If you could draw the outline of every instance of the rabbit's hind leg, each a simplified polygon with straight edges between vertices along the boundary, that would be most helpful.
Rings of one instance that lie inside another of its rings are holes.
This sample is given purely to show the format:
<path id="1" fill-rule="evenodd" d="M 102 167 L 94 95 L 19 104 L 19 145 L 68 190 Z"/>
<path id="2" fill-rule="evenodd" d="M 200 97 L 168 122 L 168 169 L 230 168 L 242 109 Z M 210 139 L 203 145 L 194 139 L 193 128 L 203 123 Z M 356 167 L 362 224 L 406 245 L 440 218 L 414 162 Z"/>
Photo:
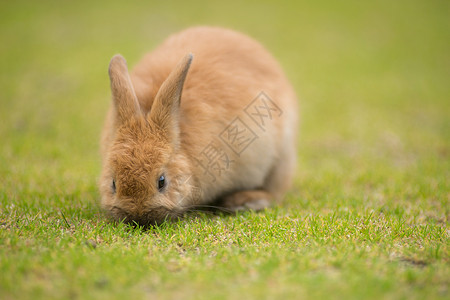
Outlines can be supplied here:
<path id="1" fill-rule="evenodd" d="M 222 198 L 221 205 L 226 208 L 232 211 L 253 210 L 257 211 L 262 210 L 270 206 L 273 201 L 273 196 L 266 191 L 262 190 L 243 190 L 228 195 Z"/>

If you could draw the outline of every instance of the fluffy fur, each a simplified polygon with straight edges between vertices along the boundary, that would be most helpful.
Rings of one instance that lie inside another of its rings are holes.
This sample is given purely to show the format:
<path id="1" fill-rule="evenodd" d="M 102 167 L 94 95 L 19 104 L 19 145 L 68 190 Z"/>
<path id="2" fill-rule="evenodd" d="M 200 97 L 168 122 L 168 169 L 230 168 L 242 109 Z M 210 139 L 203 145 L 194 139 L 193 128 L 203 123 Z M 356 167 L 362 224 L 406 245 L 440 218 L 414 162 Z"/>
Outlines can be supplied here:
<path id="1" fill-rule="evenodd" d="M 158 48 L 143 58 L 129 76 L 124 58 L 117 54 L 111 61 L 109 71 L 111 83 L 112 102 L 103 131 L 101 145 L 103 164 L 100 185 L 103 206 L 115 219 L 145 225 L 159 223 L 168 218 L 178 217 L 186 210 L 220 200 L 221 205 L 233 210 L 244 209 L 261 209 L 282 198 L 292 180 L 295 164 L 295 142 L 297 123 L 297 106 L 295 93 L 277 62 L 259 43 L 244 35 L 230 30 L 207 27 L 195 27 L 171 36 Z M 158 180 L 162 174 L 165 178 L 165 187 L 158 189 Z M 263 107 L 263 103 L 270 104 L 271 110 Z M 247 135 L 236 136 L 244 131 Z M 259 97 L 263 97 L 264 102 L 260 102 Z"/>

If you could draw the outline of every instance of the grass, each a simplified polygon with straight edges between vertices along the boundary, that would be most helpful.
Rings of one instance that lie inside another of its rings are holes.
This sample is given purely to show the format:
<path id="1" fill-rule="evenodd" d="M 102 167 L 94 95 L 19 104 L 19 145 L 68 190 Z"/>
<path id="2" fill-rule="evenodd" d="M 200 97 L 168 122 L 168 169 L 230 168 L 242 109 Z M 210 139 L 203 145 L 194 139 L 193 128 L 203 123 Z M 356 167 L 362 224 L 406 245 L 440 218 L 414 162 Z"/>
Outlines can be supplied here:
<path id="1" fill-rule="evenodd" d="M 11 1 L 0 4 L 0 142 L 0 299 L 114 299 L 118 298 L 197 299 L 316 298 L 347 299 L 448 299 L 450 295 L 449 227 L 450 209 L 450 102 L 449 73 L 450 23 L 448 19 L 450 4 L 445 1 L 353 1 L 231 2 L 193 1 L 176 3 L 150 2 L 81 1 L 62 3 L 55 1 Z M 281 62 L 301 97 L 301 128 L 298 170 L 294 187 L 282 205 L 260 213 L 246 212 L 235 216 L 200 214 L 147 231 L 108 222 L 100 208 L 96 184 L 100 168 L 98 136 L 109 101 L 107 66 L 112 55 L 120 52 L 133 64 L 171 33 L 194 24 L 209 24 L 230 27 L 250 34 L 267 46 Z"/>

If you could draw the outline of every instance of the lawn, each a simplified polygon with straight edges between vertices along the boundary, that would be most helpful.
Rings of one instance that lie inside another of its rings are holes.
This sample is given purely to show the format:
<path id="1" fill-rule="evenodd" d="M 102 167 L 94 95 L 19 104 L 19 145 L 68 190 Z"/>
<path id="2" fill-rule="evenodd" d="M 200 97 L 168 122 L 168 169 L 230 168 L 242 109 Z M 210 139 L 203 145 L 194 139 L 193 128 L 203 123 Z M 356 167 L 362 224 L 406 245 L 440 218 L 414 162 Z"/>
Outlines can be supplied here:
<path id="1" fill-rule="evenodd" d="M 0 299 L 395 299 L 450 299 L 450 232 L 448 224 L 450 212 L 450 2 L 437 0 L 363 1 L 223 1 L 27 1 L 2 1 L 0 10 Z M 100 208 L 97 184 L 100 171 L 99 135 L 110 97 L 107 69 L 110 58 L 117 53 L 124 55 L 131 66 L 172 32 L 197 24 L 225 26 L 247 33 L 262 42 L 282 64 L 300 97 L 301 119 L 298 153 L 298 170 L 293 188 L 281 205 L 259 213 L 246 212 L 235 215 L 200 213 L 188 215 L 185 219 L 148 230 L 110 222 Z"/>

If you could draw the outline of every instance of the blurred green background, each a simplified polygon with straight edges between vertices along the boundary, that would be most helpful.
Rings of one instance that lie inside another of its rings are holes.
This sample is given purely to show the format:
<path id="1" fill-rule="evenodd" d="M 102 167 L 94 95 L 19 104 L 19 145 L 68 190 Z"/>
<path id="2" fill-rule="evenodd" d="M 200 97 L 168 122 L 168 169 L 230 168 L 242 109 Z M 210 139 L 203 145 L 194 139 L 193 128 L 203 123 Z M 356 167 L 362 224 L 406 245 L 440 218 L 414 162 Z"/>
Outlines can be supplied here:
<path id="1" fill-rule="evenodd" d="M 130 67 L 172 33 L 194 25 L 212 25 L 228 27 L 248 34 L 263 43 L 281 63 L 299 95 L 301 116 L 298 156 L 298 170 L 294 187 L 280 211 L 280 215 L 325 216 L 337 212 L 338 218 L 345 218 L 347 212 L 372 216 L 371 209 L 375 210 L 375 219 L 393 216 L 413 226 L 435 226 L 436 239 L 404 241 L 403 255 L 435 263 L 428 269 L 416 269 L 401 274 L 399 293 L 406 296 L 412 280 L 414 288 L 421 289 L 421 283 L 448 297 L 448 240 L 450 159 L 450 0 L 354 1 L 277 1 L 28 1 L 0 1 L 0 225 L 20 223 L 24 220 L 40 220 L 39 230 L 52 227 L 52 238 L 30 226 L 26 231 L 15 232 L 7 225 L 1 239 L 9 246 L 1 247 L 1 272 L 13 276 L 3 282 L 12 292 L 5 295 L 20 295 L 23 286 L 30 284 L 24 298 L 32 298 L 34 285 L 43 290 L 43 298 L 54 292 L 39 272 L 61 280 L 61 286 L 67 287 L 72 277 L 65 275 L 66 255 L 59 248 L 69 247 L 86 256 L 81 236 L 86 237 L 92 231 L 101 231 L 103 216 L 99 213 L 97 182 L 100 170 L 99 135 L 110 99 L 107 71 L 110 58 L 118 52 L 126 57 Z M 389 236 L 393 240 L 373 253 L 383 263 L 363 264 L 361 268 L 379 285 L 373 288 L 378 292 L 387 287 L 395 290 L 398 286 L 377 280 L 385 275 L 391 249 L 397 247 L 397 236 Z M 356 279 L 347 284 L 359 287 L 358 300 L 364 293 L 364 281 L 357 281 L 359 260 L 342 267 L 347 272 L 341 281 L 333 281 L 334 275 L 325 269 L 318 281 L 310 280 L 307 290 L 320 290 L 318 283 L 338 282 L 332 287 L 339 289 L 347 278 Z M 58 244 L 68 233 L 59 229 L 64 227 L 62 211 L 78 229 L 64 244 Z M 320 246 L 301 250 L 319 261 L 333 251 Z M 119 261 L 124 257 L 120 240 L 106 245 L 101 251 L 111 251 Z M 14 254 L 25 262 L 31 257 L 38 262 L 36 267 L 15 264 L 7 259 Z M 80 274 L 79 260 L 74 259 L 68 264 L 75 275 L 90 281 L 89 275 Z M 137 247 L 141 238 L 153 239 L 152 235 L 142 236 L 136 233 L 128 241 Z M 128 281 L 110 271 L 118 290 Z M 194 258 L 188 269 L 204 271 Z M 49 251 L 48 260 L 57 262 L 49 271 L 47 257 L 38 251 Z M 258 254 L 249 257 L 251 266 L 257 266 Z M 420 252 L 428 246 L 437 249 L 435 254 Z M 163 266 L 168 258 L 163 251 L 160 257 Z M 281 270 L 281 274 L 295 278 L 296 274 Z M 168 285 L 188 282 L 182 277 Z M 352 295 L 345 286 L 339 295 Z M 205 273 L 206 282 L 213 279 L 212 273 Z M 172 237 L 165 237 L 173 252 Z M 102 252 L 92 258 L 102 262 Z M 354 245 L 343 236 L 344 245 Z M 311 275 L 308 264 L 304 276 Z M 150 271 L 140 271 L 143 279 Z M 36 279 L 29 284 L 27 276 Z M 271 289 L 261 280 L 261 286 Z M 89 262 L 82 265 L 89 270 Z M 141 258 L 136 256 L 137 267 Z M 92 288 L 88 283 L 85 292 Z"/>
<path id="2" fill-rule="evenodd" d="M 300 175 L 313 165 L 315 175 L 322 165 L 333 164 L 344 172 L 357 168 L 359 164 L 388 155 L 389 160 L 384 163 L 402 166 L 422 160 L 448 160 L 449 120 L 449 1 L 315 1 L 177 1 L 3 1 L 0 7 L 0 92 L 1 142 L 0 162 L 4 179 L 0 185 L 12 184 L 16 187 L 39 191 L 46 188 L 57 189 L 61 180 L 71 182 L 84 178 L 86 186 L 91 186 L 99 172 L 98 138 L 105 113 L 109 103 L 109 86 L 107 74 L 108 61 L 116 52 L 124 55 L 131 66 L 170 34 L 192 25 L 212 25 L 223 26 L 247 33 L 263 43 L 283 65 L 301 100 Z M 79 183 L 73 186 L 64 183 L 63 194 L 80 189 Z M 34 172 L 46 173 L 39 178 L 28 176 Z M 337 151 L 344 160 L 339 162 L 334 155 Z"/>

